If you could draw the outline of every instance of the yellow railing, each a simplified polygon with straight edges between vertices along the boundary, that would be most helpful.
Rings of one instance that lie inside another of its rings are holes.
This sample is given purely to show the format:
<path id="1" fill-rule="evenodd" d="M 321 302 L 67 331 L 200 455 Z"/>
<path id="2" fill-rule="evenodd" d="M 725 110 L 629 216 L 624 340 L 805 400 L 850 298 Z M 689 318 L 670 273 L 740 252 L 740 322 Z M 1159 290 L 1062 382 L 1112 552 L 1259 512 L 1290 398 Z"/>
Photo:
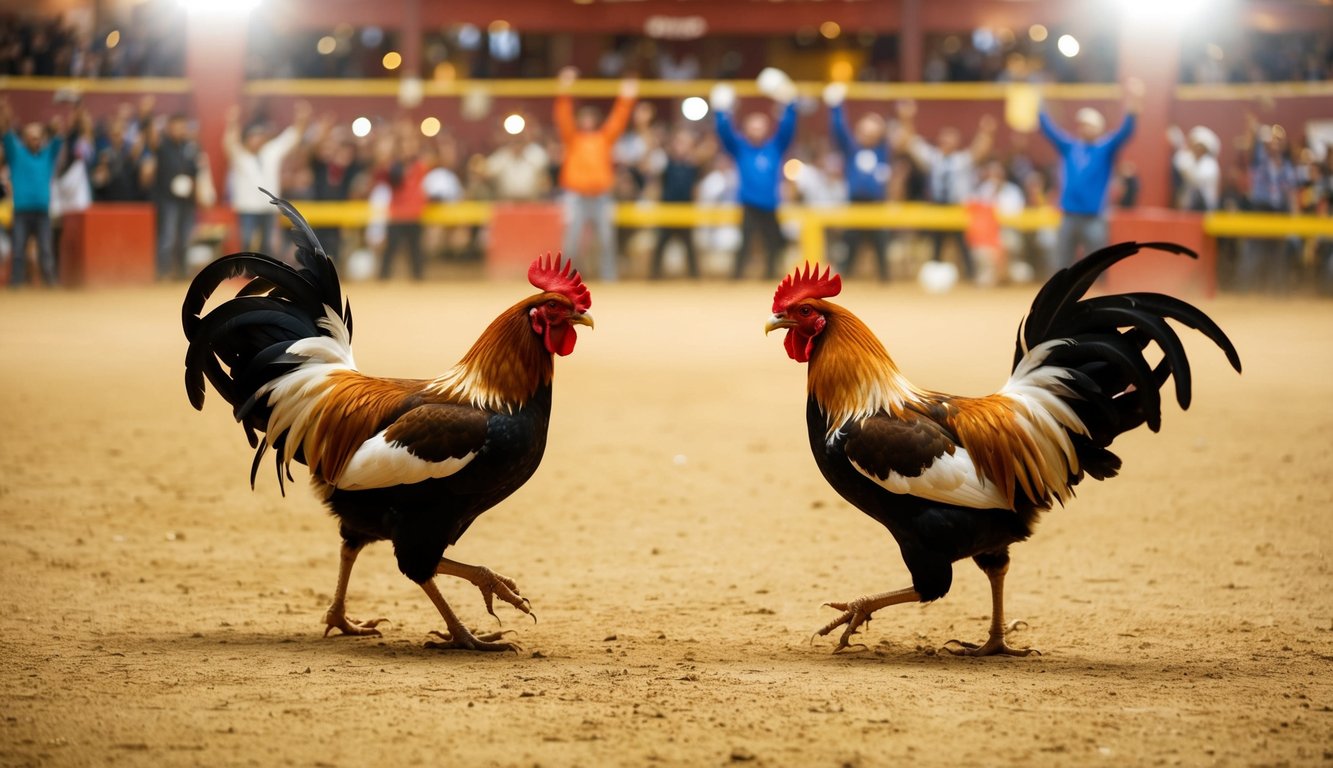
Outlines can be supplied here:
<path id="1" fill-rule="evenodd" d="M 1309 237 L 1333 238 L 1333 217 L 1304 215 L 1296 216 L 1290 214 L 1218 211 L 1204 215 L 1203 226 L 1205 233 L 1214 237 L 1258 238 Z"/>
<path id="2" fill-rule="evenodd" d="M 783 205 L 779 217 L 785 222 L 796 222 L 800 229 L 799 243 L 803 256 L 816 261 L 824 248 L 824 230 L 829 227 L 846 228 L 932 230 L 961 231 L 969 224 L 965 207 L 912 203 L 858 204 L 827 207 Z M 1333 238 L 1333 217 L 1221 211 L 1202 216 L 1203 231 L 1210 236 L 1246 238 L 1313 237 Z M 624 202 L 616 206 L 615 219 L 618 226 L 637 228 L 661 226 L 685 228 L 735 225 L 740 222 L 740 208 L 733 205 L 708 206 L 685 203 Z M 373 222 L 375 214 L 367 201 L 294 201 L 297 208 L 314 227 L 362 228 Z M 495 203 L 475 201 L 427 205 L 422 217 L 423 224 L 439 226 L 469 226 L 489 223 Z M 1000 225 L 1026 232 L 1058 227 L 1060 212 L 1049 206 L 1024 210 L 1013 216 L 998 216 Z M 10 226 L 11 207 L 0 203 L 0 225 Z"/>

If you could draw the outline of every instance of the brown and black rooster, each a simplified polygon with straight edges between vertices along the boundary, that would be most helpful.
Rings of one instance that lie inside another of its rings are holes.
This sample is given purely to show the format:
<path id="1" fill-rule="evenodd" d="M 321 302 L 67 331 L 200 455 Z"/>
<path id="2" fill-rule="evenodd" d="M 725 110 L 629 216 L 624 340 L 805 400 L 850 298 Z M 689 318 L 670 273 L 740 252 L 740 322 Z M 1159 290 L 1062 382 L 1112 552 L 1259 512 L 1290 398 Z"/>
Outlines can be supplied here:
<path id="1" fill-rule="evenodd" d="M 327 629 L 353 635 L 378 634 L 379 619 L 357 622 L 345 614 L 349 575 L 360 550 L 372 541 L 391 540 L 400 571 L 428 594 L 449 630 L 431 647 L 513 650 L 497 633 L 476 636 L 457 618 L 433 581 L 436 574 L 460 577 L 480 588 L 490 614 L 496 597 L 529 614 L 531 609 L 514 581 L 487 569 L 442 557 L 479 515 L 509 496 L 533 475 L 544 454 L 552 400 L 553 357 L 573 352 L 577 325 L 592 326 L 590 293 L 570 264 L 548 257 L 532 262 L 528 278 L 540 291 L 500 313 L 456 366 L 434 380 L 376 378 L 359 372 L 351 351 L 352 317 L 333 264 L 302 217 L 286 201 L 273 200 L 293 223 L 298 265 L 297 269 L 262 254 L 242 253 L 221 258 L 204 269 L 190 285 L 182 310 L 187 349 L 185 384 L 192 405 L 202 408 L 206 378 L 232 407 L 256 451 L 251 473 L 252 486 L 264 452 L 274 449 L 280 486 L 293 460 L 308 466 L 313 486 L 342 526 L 341 566 L 333 599 L 325 617 Z M 236 297 L 202 315 L 207 299 L 225 280 L 248 278 Z"/>
<path id="2" fill-rule="evenodd" d="M 989 638 L 983 645 L 952 641 L 945 647 L 962 655 L 1027 655 L 1030 651 L 1006 645 L 1002 590 L 1012 544 L 1028 539 L 1038 516 L 1058 502 L 1064 505 L 1085 475 L 1102 480 L 1117 475 L 1122 460 L 1108 449 L 1115 437 L 1145 424 L 1155 432 L 1161 425 L 1161 387 L 1173 378 L 1177 402 L 1186 409 L 1191 399 L 1191 373 L 1183 345 L 1167 319 L 1195 328 L 1219 346 L 1237 372 L 1241 367 L 1237 352 L 1222 330 L 1202 311 L 1178 299 L 1150 292 L 1083 297 L 1105 269 L 1145 247 L 1193 256 L 1187 249 L 1168 243 L 1125 243 L 1105 248 L 1053 276 L 1039 292 L 1019 331 L 1009 380 L 998 393 L 985 397 L 959 397 L 917 388 L 902 374 L 872 331 L 847 309 L 825 300 L 841 292 L 840 277 L 799 269 L 780 283 L 766 330 L 786 329 L 785 349 L 792 359 L 808 365 L 807 429 L 815 461 L 838 494 L 886 527 L 897 541 L 913 582 L 909 588 L 827 604 L 842 613 L 817 632 L 822 636 L 845 626 L 835 650 L 842 650 L 875 611 L 894 604 L 938 600 L 950 590 L 954 561 L 971 557 L 990 579 L 994 609 Z M 1162 352 L 1161 362 L 1150 366 L 1144 351 L 1153 344 Z"/>

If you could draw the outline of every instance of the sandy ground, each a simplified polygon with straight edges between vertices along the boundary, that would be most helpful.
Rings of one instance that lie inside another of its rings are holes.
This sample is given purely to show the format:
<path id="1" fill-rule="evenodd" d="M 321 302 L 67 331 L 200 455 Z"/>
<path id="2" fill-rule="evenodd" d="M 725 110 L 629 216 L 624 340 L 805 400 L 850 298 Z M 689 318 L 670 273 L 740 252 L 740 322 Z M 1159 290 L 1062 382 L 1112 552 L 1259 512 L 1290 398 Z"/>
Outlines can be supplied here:
<path id="1" fill-rule="evenodd" d="M 1224 298 L 1205 304 L 1241 348 L 1247 372 L 1232 376 L 1219 353 L 1194 338 L 1195 407 L 1167 410 L 1163 434 L 1135 433 L 1117 445 L 1127 464 L 1120 479 L 1084 487 L 1071 508 L 1050 513 L 1033 540 L 1015 548 L 1008 612 L 1030 624 L 1015 640 L 1046 652 L 1029 658 L 963 659 L 936 653 L 949 638 L 982 639 L 989 612 L 986 579 L 969 563 L 959 564 L 952 594 L 936 605 L 889 608 L 869 626 L 866 652 L 832 656 L 832 639 L 809 636 L 833 614 L 820 603 L 908 585 L 893 539 L 833 494 L 809 457 L 803 422 L 804 374 L 761 329 L 773 288 L 759 284 L 594 287 L 596 327 L 557 368 L 556 406 L 546 461 L 530 484 L 478 522 L 451 555 L 513 576 L 533 601 L 539 624 L 500 607 L 524 653 L 493 655 L 423 650 L 422 640 L 442 623 L 420 591 L 398 574 L 385 544 L 366 551 L 352 580 L 350 615 L 390 617 L 383 638 L 321 638 L 321 620 L 337 573 L 337 531 L 302 483 L 282 499 L 270 474 L 248 489 L 249 448 L 215 394 L 202 415 L 189 409 L 181 381 L 180 288 L 0 294 L 0 627 L 0 765 L 850 765 L 1265 765 L 1333 763 L 1333 302 Z M 925 297 L 913 286 L 850 285 L 842 299 L 877 330 L 917 384 L 968 394 L 991 392 L 1005 379 L 1015 325 L 1031 296 L 1030 288 Z M 426 377 L 445 370 L 499 310 L 530 291 L 526 285 L 353 285 L 357 358 L 368 373 Z M 452 580 L 443 590 L 469 623 L 493 627 L 471 585 Z"/>

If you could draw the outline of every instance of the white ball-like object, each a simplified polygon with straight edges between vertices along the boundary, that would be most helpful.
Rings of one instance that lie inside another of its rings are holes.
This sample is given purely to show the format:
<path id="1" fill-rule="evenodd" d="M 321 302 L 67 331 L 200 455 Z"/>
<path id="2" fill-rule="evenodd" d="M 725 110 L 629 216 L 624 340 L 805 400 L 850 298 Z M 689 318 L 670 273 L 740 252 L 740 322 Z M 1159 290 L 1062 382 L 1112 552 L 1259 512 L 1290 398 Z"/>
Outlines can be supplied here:
<path id="1" fill-rule="evenodd" d="M 841 105 L 845 100 L 848 89 L 846 83 L 836 82 L 827 85 L 823 91 L 823 99 L 826 105 L 831 108 Z"/>
<path id="2" fill-rule="evenodd" d="M 352 251 L 347 256 L 343 270 L 346 277 L 354 283 L 371 279 L 375 272 L 375 255 L 371 249 L 362 247 Z"/>
<path id="3" fill-rule="evenodd" d="M 178 174 L 171 179 L 170 184 L 170 189 L 173 195 L 178 198 L 189 198 L 194 188 L 194 179 L 190 176 L 186 174 Z"/>
<path id="4" fill-rule="evenodd" d="M 936 294 L 946 293 L 957 284 L 959 277 L 959 270 L 953 263 L 931 261 L 923 264 L 919 271 L 918 278 L 920 284 L 927 293 Z"/>
<path id="5" fill-rule="evenodd" d="M 793 101 L 797 94 L 795 84 L 786 73 L 779 69 L 772 67 L 767 67 L 760 72 L 756 80 L 757 87 L 760 91 L 774 100 L 784 104 Z"/>
<path id="6" fill-rule="evenodd" d="M 729 85 L 723 83 L 719 83 L 711 89 L 709 97 L 709 102 L 713 110 L 719 112 L 730 112 L 734 106 L 736 101 L 736 93 L 734 88 Z"/>

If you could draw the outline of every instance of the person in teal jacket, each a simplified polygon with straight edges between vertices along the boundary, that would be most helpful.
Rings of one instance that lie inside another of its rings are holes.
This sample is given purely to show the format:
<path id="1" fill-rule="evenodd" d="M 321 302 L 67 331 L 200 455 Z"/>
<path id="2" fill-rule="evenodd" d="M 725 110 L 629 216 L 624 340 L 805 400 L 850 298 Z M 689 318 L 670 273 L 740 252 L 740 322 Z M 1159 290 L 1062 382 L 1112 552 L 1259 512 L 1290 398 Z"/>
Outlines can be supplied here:
<path id="1" fill-rule="evenodd" d="M 8 103 L 0 104 L 0 129 L 3 133 L 3 145 L 5 160 L 10 170 L 13 207 L 11 231 L 12 248 L 11 287 L 28 284 L 26 248 L 30 239 L 37 240 L 38 262 L 43 280 L 48 285 L 53 285 L 58 281 L 52 239 L 52 224 L 50 216 L 51 188 L 62 146 L 60 123 L 53 121 L 49 135 L 45 126 L 35 122 L 24 125 L 21 136 L 12 129 L 13 117 Z"/>
<path id="2" fill-rule="evenodd" d="M 1118 153 L 1133 134 L 1137 114 L 1141 111 L 1144 88 L 1142 81 L 1131 79 L 1126 84 L 1127 96 L 1124 120 L 1114 132 L 1105 133 L 1105 121 L 1100 112 L 1090 108 L 1080 109 L 1076 114 L 1076 133 L 1071 135 L 1058 128 L 1043 106 L 1039 119 L 1041 131 L 1056 149 L 1061 158 L 1062 186 L 1059 202 L 1062 215 L 1055 248 L 1056 268 L 1068 267 L 1077 259 L 1105 246 L 1108 240 L 1106 212 L 1107 192 Z"/>

